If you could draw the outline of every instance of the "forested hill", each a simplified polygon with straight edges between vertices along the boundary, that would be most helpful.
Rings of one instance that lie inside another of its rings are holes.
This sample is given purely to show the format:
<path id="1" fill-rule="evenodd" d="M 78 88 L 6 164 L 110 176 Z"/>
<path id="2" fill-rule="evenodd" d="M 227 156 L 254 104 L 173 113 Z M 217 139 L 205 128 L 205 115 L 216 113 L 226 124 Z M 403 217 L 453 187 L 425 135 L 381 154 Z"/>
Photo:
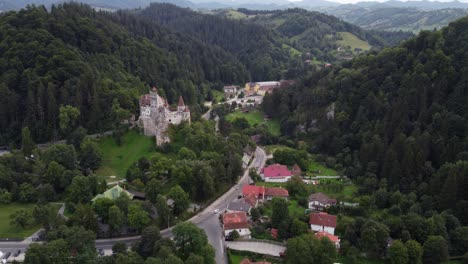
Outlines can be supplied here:
<path id="1" fill-rule="evenodd" d="M 290 42 L 293 47 L 299 50 L 312 53 L 315 58 L 321 61 L 335 62 L 341 58 L 355 56 L 358 52 L 354 51 L 365 51 L 372 48 L 379 49 L 385 46 L 394 46 L 404 39 L 410 38 L 413 34 L 406 32 L 390 32 L 368 31 L 329 15 L 313 11 L 308 11 L 304 9 L 295 8 L 295 9 L 268 11 L 259 11 L 243 9 L 231 10 L 232 11 L 220 10 L 216 14 L 224 16 L 232 17 L 231 14 L 235 14 L 237 18 L 245 18 L 252 22 L 274 30 Z M 343 50 L 337 51 L 340 46 Z M 349 52 L 344 51 L 349 48 Z"/>
<path id="2" fill-rule="evenodd" d="M 193 105 L 192 111 L 197 112 L 197 105 L 202 102 L 212 86 L 227 83 L 239 83 L 249 78 L 244 67 L 228 53 L 219 48 L 210 46 L 186 36 L 172 32 L 124 12 L 110 13 L 97 12 L 87 6 L 78 4 L 66 4 L 52 8 L 49 13 L 42 7 L 29 7 L 18 12 L 7 12 L 0 17 L 0 146 L 19 140 L 21 127 L 28 126 L 32 132 L 34 140 L 41 142 L 65 136 L 67 128 L 59 126 L 59 112 L 62 105 L 68 105 L 78 108 L 80 115 L 75 126 L 82 125 L 92 132 L 111 128 L 126 109 L 133 113 L 138 112 L 138 97 L 153 85 L 157 85 L 171 103 L 175 103 L 179 95 L 183 95 L 186 103 Z"/>
<path id="3" fill-rule="evenodd" d="M 381 52 L 358 57 L 345 65 L 322 71 L 307 78 L 297 87 L 274 93 L 264 99 L 264 111 L 274 118 L 281 118 L 283 131 L 299 140 L 306 141 L 313 151 L 324 153 L 336 158 L 336 163 L 346 168 L 346 174 L 362 183 L 363 191 L 371 193 L 383 186 L 388 186 L 389 190 L 399 189 L 407 193 L 413 192 L 433 209 L 452 209 L 464 224 L 468 224 L 468 191 L 468 108 L 468 16 L 437 32 L 423 31 L 415 38 L 405 42 L 398 47 L 385 49 Z M 425 207 L 421 210 L 432 210 Z"/>
<path id="4" fill-rule="evenodd" d="M 416 8 L 406 8 L 374 6 L 370 7 L 362 7 L 358 5 L 341 5 L 341 6 L 325 8 L 322 10 L 327 13 L 338 17 L 344 20 L 364 28 L 377 30 L 396 31 L 401 30 L 405 31 L 418 32 L 421 30 L 428 30 L 439 29 L 447 25 L 451 22 L 464 16 L 468 15 L 468 9 L 454 8 L 431 10 L 423 10 Z"/>
<path id="5" fill-rule="evenodd" d="M 149 7 L 138 12 L 143 17 L 184 34 L 193 36 L 209 44 L 221 47 L 235 56 L 244 64 L 251 74 L 252 80 L 256 81 L 276 79 L 281 78 L 280 74 L 282 70 L 292 67 L 294 59 L 291 55 L 289 49 L 283 48 L 284 42 L 279 34 L 267 28 L 244 21 L 236 21 L 212 15 L 199 13 L 186 8 L 182 8 L 169 4 L 160 4 L 152 3 Z M 301 61 L 296 57 L 296 61 Z"/>

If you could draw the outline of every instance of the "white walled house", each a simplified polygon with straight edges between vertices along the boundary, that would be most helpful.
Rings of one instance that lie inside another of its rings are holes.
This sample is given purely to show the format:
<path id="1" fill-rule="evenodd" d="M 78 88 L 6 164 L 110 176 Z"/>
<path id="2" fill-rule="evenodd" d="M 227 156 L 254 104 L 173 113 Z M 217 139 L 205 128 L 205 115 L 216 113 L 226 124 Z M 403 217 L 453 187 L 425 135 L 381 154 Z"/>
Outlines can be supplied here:
<path id="1" fill-rule="evenodd" d="M 314 212 L 310 214 L 310 217 L 309 222 L 311 229 L 315 232 L 319 232 L 323 231 L 333 235 L 336 227 L 336 216 L 334 215 L 330 215 L 326 213 L 322 212 Z"/>
<path id="2" fill-rule="evenodd" d="M 232 213 L 227 213 L 223 214 L 223 224 L 224 236 L 227 237 L 235 230 L 238 232 L 241 238 L 250 238 L 251 233 L 249 229 L 248 223 L 247 216 L 246 212 L 230 212 Z"/>
<path id="3" fill-rule="evenodd" d="M 326 208 L 337 203 L 336 199 L 332 199 L 322 193 L 314 193 L 309 196 L 308 203 L 308 207 L 309 209 L 323 211 L 325 207 Z"/>
<path id="4" fill-rule="evenodd" d="M 286 182 L 291 178 L 293 174 L 292 173 L 287 167 L 288 166 L 277 164 L 273 164 L 262 169 L 260 175 L 262 179 L 266 182 L 278 182 L 282 183 Z"/>

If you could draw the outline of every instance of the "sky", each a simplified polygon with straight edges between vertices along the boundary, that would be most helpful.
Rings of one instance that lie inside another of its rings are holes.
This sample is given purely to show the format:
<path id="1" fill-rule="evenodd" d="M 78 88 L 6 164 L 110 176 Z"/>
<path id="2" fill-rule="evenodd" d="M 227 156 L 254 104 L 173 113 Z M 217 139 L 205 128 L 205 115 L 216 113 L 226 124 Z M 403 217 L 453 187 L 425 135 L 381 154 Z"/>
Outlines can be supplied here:
<path id="1" fill-rule="evenodd" d="M 343 3 L 354 3 L 366 1 L 372 1 L 385 2 L 385 0 L 327 0 L 329 1 Z M 451 0 L 437 0 L 440 2 L 449 2 L 453 0 Z M 468 0 L 457 0 L 460 2 L 468 3 Z M 292 2 L 302 1 L 303 0 L 288 0 Z"/>

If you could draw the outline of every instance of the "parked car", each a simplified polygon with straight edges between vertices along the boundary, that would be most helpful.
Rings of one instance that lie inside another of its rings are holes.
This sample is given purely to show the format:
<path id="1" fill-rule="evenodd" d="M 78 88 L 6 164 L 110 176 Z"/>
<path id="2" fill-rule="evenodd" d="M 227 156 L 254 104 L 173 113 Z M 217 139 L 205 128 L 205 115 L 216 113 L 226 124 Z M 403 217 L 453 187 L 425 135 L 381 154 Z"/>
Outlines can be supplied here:
<path id="1" fill-rule="evenodd" d="M 100 256 L 104 256 L 104 251 L 101 247 L 98 251 L 98 252 Z"/>
<path id="2" fill-rule="evenodd" d="M 21 250 L 16 250 L 13 255 L 14 257 L 18 257 L 21 252 Z"/>
<path id="3" fill-rule="evenodd" d="M 238 195 L 237 198 L 237 199 L 241 199 L 242 197 L 242 195 Z"/>
<path id="4" fill-rule="evenodd" d="M 215 209 L 214 212 L 214 214 L 218 214 L 219 213 L 219 209 Z"/>
<path id="5" fill-rule="evenodd" d="M 7 252 L 6 254 L 5 252 L 5 256 L 4 254 L 3 259 L 5 259 L 5 260 L 9 258 L 11 254 L 11 252 Z"/>

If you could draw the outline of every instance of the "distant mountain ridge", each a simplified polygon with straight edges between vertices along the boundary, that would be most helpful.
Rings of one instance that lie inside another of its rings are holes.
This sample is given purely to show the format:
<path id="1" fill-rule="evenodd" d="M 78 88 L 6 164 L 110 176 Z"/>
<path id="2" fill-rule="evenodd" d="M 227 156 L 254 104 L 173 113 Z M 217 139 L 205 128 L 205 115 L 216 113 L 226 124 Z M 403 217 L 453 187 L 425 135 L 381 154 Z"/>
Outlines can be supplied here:
<path id="1" fill-rule="evenodd" d="M 439 29 L 447 25 L 453 21 L 468 15 L 468 9 L 454 8 L 431 10 L 422 10 L 415 7 L 365 7 L 358 5 L 342 5 L 340 6 L 321 9 L 321 11 L 338 17 L 346 21 L 362 27 L 366 29 L 393 31 L 409 31 L 417 33 L 421 30 L 426 30 Z"/>

